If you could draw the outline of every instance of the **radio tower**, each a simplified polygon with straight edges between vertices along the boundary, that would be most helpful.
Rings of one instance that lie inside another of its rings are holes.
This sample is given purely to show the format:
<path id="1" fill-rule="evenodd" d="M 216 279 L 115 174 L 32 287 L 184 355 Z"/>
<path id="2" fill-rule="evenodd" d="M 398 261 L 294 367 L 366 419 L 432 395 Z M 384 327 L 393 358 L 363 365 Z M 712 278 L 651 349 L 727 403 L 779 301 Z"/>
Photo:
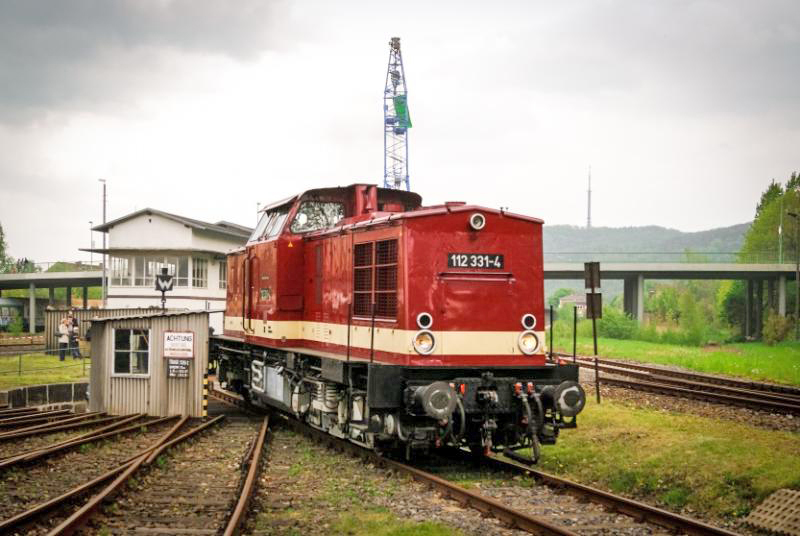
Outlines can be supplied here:
<path id="1" fill-rule="evenodd" d="M 591 229 L 591 167 L 589 167 L 588 180 L 588 200 L 587 221 L 587 229 Z"/>
<path id="2" fill-rule="evenodd" d="M 412 127 L 407 102 L 407 90 L 400 45 L 400 37 L 393 37 L 389 43 L 390 50 L 384 94 L 384 187 L 389 188 L 410 190 L 410 185 L 408 169 L 408 129 Z"/>

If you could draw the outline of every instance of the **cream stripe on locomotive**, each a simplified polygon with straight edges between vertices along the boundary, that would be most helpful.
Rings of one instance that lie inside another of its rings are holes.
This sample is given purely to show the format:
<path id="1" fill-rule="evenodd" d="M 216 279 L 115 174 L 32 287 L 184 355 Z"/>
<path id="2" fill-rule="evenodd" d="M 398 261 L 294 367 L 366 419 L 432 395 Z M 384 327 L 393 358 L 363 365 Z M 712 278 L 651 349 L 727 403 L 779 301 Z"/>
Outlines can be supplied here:
<path id="1" fill-rule="evenodd" d="M 436 346 L 431 355 L 524 355 L 518 347 L 518 339 L 522 331 L 442 331 L 431 330 L 436 340 Z M 251 319 L 248 327 L 253 330 L 250 335 L 276 339 L 304 339 L 316 342 L 347 346 L 347 326 L 342 324 L 305 321 L 266 321 Z M 402 354 L 418 355 L 413 348 L 412 341 L 418 330 L 405 330 L 381 327 L 375 325 L 374 350 Z M 369 350 L 371 342 L 370 326 L 355 326 L 351 327 L 350 346 Z M 243 331 L 243 318 L 225 316 L 224 325 L 226 330 Z M 546 352 L 545 335 L 544 331 L 535 331 L 539 341 L 538 356 Z"/>

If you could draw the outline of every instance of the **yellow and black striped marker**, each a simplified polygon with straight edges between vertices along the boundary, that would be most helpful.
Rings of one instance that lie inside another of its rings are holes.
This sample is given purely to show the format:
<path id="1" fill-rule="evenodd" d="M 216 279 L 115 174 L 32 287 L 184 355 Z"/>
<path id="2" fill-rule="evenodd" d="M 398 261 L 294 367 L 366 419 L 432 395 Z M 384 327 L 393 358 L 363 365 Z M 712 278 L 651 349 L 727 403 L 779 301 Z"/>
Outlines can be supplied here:
<path id="1" fill-rule="evenodd" d="M 205 373 L 203 380 L 203 392 L 202 413 L 202 417 L 208 417 L 208 396 L 209 392 L 208 387 L 208 373 Z"/>

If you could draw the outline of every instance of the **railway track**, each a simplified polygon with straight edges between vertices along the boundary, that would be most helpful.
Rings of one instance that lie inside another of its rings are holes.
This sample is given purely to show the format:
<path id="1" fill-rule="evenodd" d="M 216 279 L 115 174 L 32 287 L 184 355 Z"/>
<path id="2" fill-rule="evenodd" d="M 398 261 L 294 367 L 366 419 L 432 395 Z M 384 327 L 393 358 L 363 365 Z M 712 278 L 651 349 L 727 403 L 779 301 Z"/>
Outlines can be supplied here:
<path id="1" fill-rule="evenodd" d="M 205 423 L 192 425 L 183 417 L 167 429 L 154 430 L 138 444 L 109 449 L 119 455 L 112 467 L 101 473 L 62 469 L 72 476 L 73 486 L 44 495 L 38 480 L 25 473 L 17 473 L 16 477 L 31 484 L 39 493 L 35 501 L 28 501 L 12 512 L 0 507 L 0 534 L 44 534 L 55 535 L 80 533 L 137 534 L 233 534 L 241 522 L 253 491 L 268 424 L 267 420 L 243 416 L 240 412 L 220 411 L 218 415 Z M 168 449 L 196 435 L 196 440 L 185 448 L 167 453 Z M 83 504 L 75 510 L 75 503 Z M 83 478 L 74 478 L 78 472 Z"/>
<path id="2" fill-rule="evenodd" d="M 658 367 L 605 359 L 598 359 L 597 369 L 604 374 L 600 380 L 602 384 L 667 395 L 711 402 L 763 411 L 800 415 L 800 389 L 787 386 L 727 378 L 710 375 L 671 370 Z M 594 370 L 594 359 L 581 356 L 576 361 L 579 366 Z"/>
<path id="3" fill-rule="evenodd" d="M 406 475 L 431 487 L 447 498 L 496 518 L 508 527 L 539 535 L 614 534 L 678 534 L 734 536 L 733 532 L 600 490 L 538 471 L 517 463 L 496 458 L 484 458 L 482 462 L 499 470 L 525 474 L 534 478 L 542 485 L 537 492 L 538 498 L 529 505 L 510 503 L 504 496 L 501 500 L 460 486 L 423 469 L 380 456 L 372 451 L 307 426 L 288 417 L 286 421 L 290 428 L 338 451 L 345 451 L 365 459 L 378 466 Z M 211 396 L 238 406 L 245 406 L 241 397 L 212 388 Z M 471 454 L 455 449 L 451 454 L 462 461 Z M 588 510 L 585 502 L 593 503 L 593 510 Z"/>

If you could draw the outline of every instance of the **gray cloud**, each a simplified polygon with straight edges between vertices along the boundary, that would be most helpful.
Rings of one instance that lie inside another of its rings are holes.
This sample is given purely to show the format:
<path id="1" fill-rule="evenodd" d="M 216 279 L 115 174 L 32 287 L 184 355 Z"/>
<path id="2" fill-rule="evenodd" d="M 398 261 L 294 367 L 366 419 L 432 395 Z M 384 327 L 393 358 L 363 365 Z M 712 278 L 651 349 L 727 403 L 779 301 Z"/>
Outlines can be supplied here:
<path id="1" fill-rule="evenodd" d="M 0 3 L 0 121 L 9 122 L 25 121 L 53 110 L 117 105 L 139 90 L 161 83 L 176 75 L 168 58 L 178 54 L 220 55 L 242 60 L 253 58 L 267 48 L 276 48 L 287 36 L 287 19 L 283 13 L 286 7 L 281 1 L 244 0 L 233 2 L 221 0 L 130 0 L 116 1 L 94 0 L 48 1 L 11 0 Z"/>

